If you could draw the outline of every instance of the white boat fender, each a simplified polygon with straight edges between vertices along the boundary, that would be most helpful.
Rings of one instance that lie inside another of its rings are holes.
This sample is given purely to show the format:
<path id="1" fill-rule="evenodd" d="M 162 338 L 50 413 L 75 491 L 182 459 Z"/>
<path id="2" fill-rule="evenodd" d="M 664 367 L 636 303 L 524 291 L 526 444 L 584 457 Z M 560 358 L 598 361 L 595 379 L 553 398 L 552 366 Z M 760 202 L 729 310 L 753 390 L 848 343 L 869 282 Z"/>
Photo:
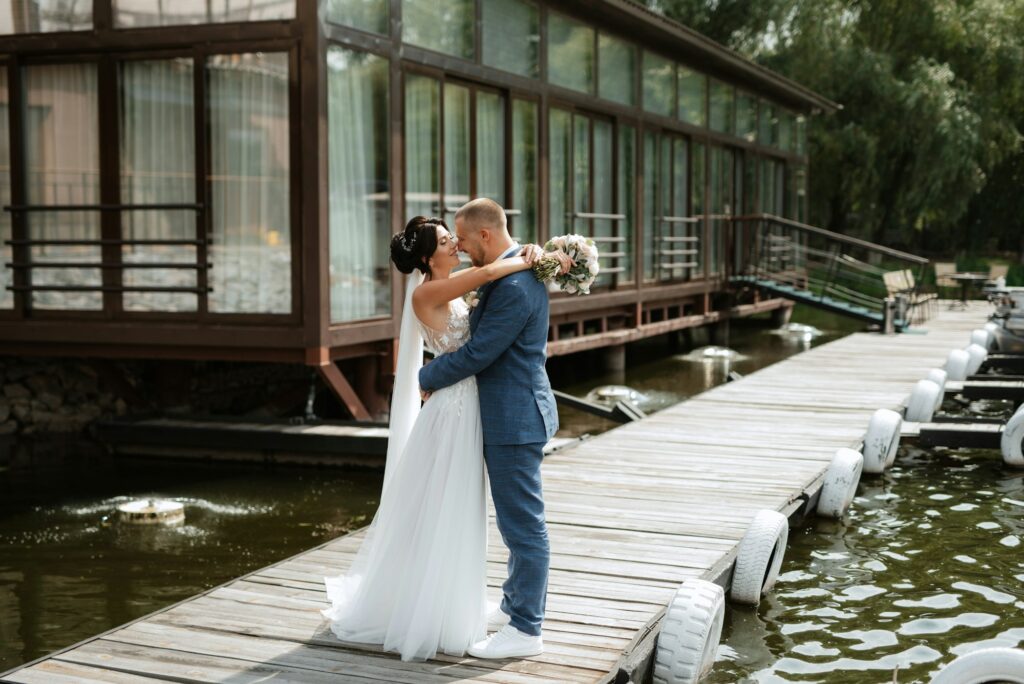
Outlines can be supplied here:
<path id="1" fill-rule="evenodd" d="M 687 684 L 696 683 L 710 672 L 714 663 L 724 622 L 725 606 L 724 590 L 718 585 L 705 580 L 687 579 L 679 586 L 662 622 L 656 646 L 653 680 L 656 684 Z"/>
<path id="2" fill-rule="evenodd" d="M 861 453 L 849 448 L 842 448 L 836 451 L 824 476 L 824 480 L 819 497 L 816 511 L 818 515 L 830 518 L 841 518 L 853 501 L 863 468 L 864 459 Z"/>
<path id="3" fill-rule="evenodd" d="M 880 474 L 893 463 L 898 449 L 902 424 L 902 417 L 894 411 L 887 409 L 877 409 L 871 417 L 864 440 L 863 452 L 864 462 L 864 472 L 872 474 Z"/>
<path id="4" fill-rule="evenodd" d="M 986 351 L 992 349 L 993 339 L 993 334 L 986 329 L 976 329 L 971 332 L 970 343 L 972 344 L 976 344 L 983 347 Z"/>
<path id="5" fill-rule="evenodd" d="M 917 382 L 909 398 L 905 413 L 905 420 L 912 422 L 930 422 L 934 414 L 936 405 L 941 403 L 940 399 L 943 391 L 941 387 L 931 380 L 924 379 Z"/>
<path id="6" fill-rule="evenodd" d="M 976 374 L 980 369 L 988 354 L 987 349 L 977 344 L 971 344 L 965 350 L 968 354 L 970 358 L 966 371 L 967 376 Z"/>
<path id="7" fill-rule="evenodd" d="M 1024 650 L 1009 648 L 989 648 L 975 651 L 959 656 L 956 660 L 942 668 L 932 680 L 930 684 L 993 684 L 997 682 L 1001 684 L 1024 684 Z"/>
<path id="8" fill-rule="evenodd" d="M 765 509 L 757 512 L 740 542 L 730 589 L 730 598 L 739 604 L 758 605 L 761 596 L 767 593 L 774 585 L 781 567 L 788 539 L 788 519 L 779 512 Z"/>
<path id="9" fill-rule="evenodd" d="M 1008 421 L 1002 433 L 1000 445 L 1004 463 L 1016 467 L 1024 467 L 1024 406 L 1022 406 Z"/>
<path id="10" fill-rule="evenodd" d="M 967 371 L 970 360 L 970 356 L 965 350 L 957 349 L 950 352 L 945 365 L 945 369 L 947 373 L 948 380 L 955 381 L 964 381 L 968 375 Z"/>
<path id="11" fill-rule="evenodd" d="M 945 390 L 945 385 L 948 378 L 946 371 L 938 368 L 933 368 L 929 370 L 926 380 L 927 379 L 936 383 L 942 390 L 937 398 L 935 409 L 936 413 L 940 409 L 944 398 Z"/>

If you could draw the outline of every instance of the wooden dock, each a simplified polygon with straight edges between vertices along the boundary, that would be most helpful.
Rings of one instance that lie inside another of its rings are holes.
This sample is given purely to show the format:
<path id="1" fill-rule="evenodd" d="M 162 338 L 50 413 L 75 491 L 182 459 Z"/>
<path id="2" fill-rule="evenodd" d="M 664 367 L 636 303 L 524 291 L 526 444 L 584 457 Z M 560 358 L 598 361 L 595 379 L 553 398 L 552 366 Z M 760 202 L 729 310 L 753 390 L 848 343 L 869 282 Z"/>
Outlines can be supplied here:
<path id="1" fill-rule="evenodd" d="M 642 681 L 651 658 L 660 618 L 680 582 L 691 577 L 727 583 L 737 544 L 756 511 L 767 508 L 800 517 L 814 502 L 823 472 L 837 447 L 858 447 L 874 409 L 900 408 L 916 381 L 944 362 L 949 351 L 967 345 L 970 331 L 983 323 L 988 306 L 977 303 L 965 311 L 943 311 L 921 331 L 894 336 L 855 334 L 801 354 L 547 457 L 543 470 L 552 553 L 544 655 L 521 660 L 489 661 L 443 657 L 424 663 L 407 663 L 373 649 L 347 647 L 335 640 L 317 611 L 327 604 L 321 578 L 344 571 L 362 540 L 362 531 L 335 540 L 4 674 L 3 681 L 22 682 L 329 682 L 449 682 L 465 679 L 509 683 Z M 505 551 L 492 521 L 488 574 L 491 597 L 496 599 L 505 574 Z"/>

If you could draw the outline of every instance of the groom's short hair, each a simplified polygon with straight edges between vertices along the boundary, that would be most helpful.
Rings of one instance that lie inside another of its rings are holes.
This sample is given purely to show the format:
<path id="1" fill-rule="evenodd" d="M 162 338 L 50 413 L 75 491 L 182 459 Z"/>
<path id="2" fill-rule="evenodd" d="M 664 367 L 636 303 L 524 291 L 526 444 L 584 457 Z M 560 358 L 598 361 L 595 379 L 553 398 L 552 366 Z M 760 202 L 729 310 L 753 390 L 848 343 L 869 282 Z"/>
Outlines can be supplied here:
<path id="1" fill-rule="evenodd" d="M 468 202 L 458 209 L 454 219 L 462 221 L 463 226 L 474 231 L 482 228 L 507 230 L 507 222 L 504 210 L 497 202 L 487 198 L 478 198 Z"/>

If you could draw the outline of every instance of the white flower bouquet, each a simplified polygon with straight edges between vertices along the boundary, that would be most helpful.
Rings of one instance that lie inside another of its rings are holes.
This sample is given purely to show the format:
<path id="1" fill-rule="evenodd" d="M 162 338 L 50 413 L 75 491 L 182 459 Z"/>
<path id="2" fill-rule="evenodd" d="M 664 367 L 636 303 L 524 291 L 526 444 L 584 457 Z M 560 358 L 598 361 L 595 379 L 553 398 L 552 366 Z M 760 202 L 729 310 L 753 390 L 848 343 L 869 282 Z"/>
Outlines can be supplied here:
<path id="1" fill-rule="evenodd" d="M 561 290 L 570 294 L 582 295 L 589 294 L 591 285 L 600 272 L 598 248 L 592 239 L 576 234 L 553 237 L 544 246 L 544 250 L 548 252 L 559 250 L 568 255 L 575 262 L 567 274 L 560 274 L 561 266 L 556 258 L 549 256 L 543 257 L 534 265 L 533 270 L 539 282 L 555 282 Z"/>

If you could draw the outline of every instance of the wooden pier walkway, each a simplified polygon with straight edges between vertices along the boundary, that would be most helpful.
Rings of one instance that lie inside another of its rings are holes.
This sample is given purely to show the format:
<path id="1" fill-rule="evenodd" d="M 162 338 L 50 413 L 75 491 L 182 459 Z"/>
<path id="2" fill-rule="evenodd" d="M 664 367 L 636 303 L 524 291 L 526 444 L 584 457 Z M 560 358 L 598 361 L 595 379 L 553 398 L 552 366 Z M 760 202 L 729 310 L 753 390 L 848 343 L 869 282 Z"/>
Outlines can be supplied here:
<path id="1" fill-rule="evenodd" d="M 899 408 L 929 368 L 943 365 L 949 350 L 966 346 L 971 329 L 982 326 L 988 307 L 978 303 L 961 312 L 946 309 L 921 332 L 892 336 L 855 334 L 798 355 L 636 422 L 624 425 L 546 458 L 543 471 L 552 554 L 544 655 L 523 660 L 493 661 L 444 657 L 425 663 L 407 663 L 373 649 L 347 647 L 335 640 L 317 611 L 327 604 L 321 578 L 344 570 L 361 541 L 362 531 L 335 540 L 7 673 L 6 682 L 301 682 L 449 682 L 465 679 L 516 684 L 623 681 L 650 658 L 659 619 L 680 582 L 691 577 L 727 582 L 737 544 L 756 511 L 767 508 L 798 516 L 815 497 L 823 472 L 837 447 L 858 447 L 875 408 Z M 494 599 L 505 574 L 505 551 L 492 521 L 488 584 Z"/>

